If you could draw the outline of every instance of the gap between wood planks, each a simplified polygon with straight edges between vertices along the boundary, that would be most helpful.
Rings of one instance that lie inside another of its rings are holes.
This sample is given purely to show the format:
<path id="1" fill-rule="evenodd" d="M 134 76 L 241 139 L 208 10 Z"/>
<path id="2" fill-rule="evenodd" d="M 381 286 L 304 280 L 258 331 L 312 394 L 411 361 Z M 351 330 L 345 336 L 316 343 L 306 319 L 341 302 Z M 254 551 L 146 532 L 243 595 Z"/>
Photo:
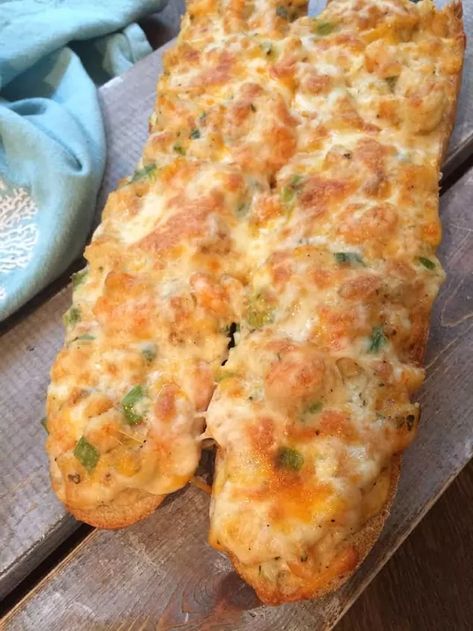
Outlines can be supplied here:
<path id="1" fill-rule="evenodd" d="M 444 194 L 458 182 L 469 170 L 473 169 L 473 146 L 469 146 L 470 154 L 461 161 L 456 168 L 454 168 L 451 172 L 448 170 L 446 176 L 441 178 L 440 185 L 440 197 Z"/>
<path id="2" fill-rule="evenodd" d="M 89 536 L 96 530 L 86 524 L 80 524 L 77 529 L 40 562 L 38 566 L 27 575 L 0 603 L 0 624 L 2 618 L 9 612 L 24 598 L 45 578 L 63 562 L 67 560 L 71 553 Z"/>

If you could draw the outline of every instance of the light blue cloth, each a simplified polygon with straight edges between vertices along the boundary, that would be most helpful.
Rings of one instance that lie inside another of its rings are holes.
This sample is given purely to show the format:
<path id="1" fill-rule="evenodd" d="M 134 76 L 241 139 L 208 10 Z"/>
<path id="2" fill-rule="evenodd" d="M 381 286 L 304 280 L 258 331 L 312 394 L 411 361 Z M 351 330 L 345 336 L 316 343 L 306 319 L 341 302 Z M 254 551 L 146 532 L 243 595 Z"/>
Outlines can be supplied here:
<path id="1" fill-rule="evenodd" d="M 96 197 L 104 170 L 106 145 L 96 85 L 125 70 L 151 50 L 142 30 L 133 21 L 164 6 L 167 0 L 0 0 L 0 322 L 66 269 L 69 264 L 80 255 L 92 221 Z"/>

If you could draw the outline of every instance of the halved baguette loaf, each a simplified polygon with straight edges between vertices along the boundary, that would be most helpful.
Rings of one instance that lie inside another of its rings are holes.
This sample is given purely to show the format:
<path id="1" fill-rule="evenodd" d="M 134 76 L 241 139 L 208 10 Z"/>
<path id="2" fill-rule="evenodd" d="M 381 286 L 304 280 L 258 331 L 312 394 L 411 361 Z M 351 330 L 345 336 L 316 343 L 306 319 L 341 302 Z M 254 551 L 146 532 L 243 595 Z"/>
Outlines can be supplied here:
<path id="1" fill-rule="evenodd" d="M 149 514 L 167 494 L 187 484 L 197 467 L 205 412 L 226 355 L 232 323 L 240 320 L 249 276 L 247 215 L 255 190 L 269 189 L 268 175 L 282 165 L 292 150 L 292 131 L 287 129 L 288 112 L 281 96 L 241 82 L 246 70 L 248 49 L 267 67 L 268 51 L 262 47 L 265 32 L 281 39 L 289 28 L 287 15 L 295 16 L 305 2 L 288 2 L 282 18 L 259 3 L 250 24 L 262 34 L 254 40 L 244 32 L 247 24 L 244 3 L 230 2 L 223 16 L 218 2 L 191 0 L 178 42 L 166 55 L 163 77 L 159 80 L 156 107 L 150 119 L 150 135 L 136 172 L 110 195 L 100 225 L 85 253 L 88 267 L 74 278 L 73 304 L 66 316 L 66 341 L 53 366 L 47 404 L 48 442 L 52 487 L 74 516 L 98 527 L 113 528 L 128 525 Z M 277 134 L 272 147 L 260 146 L 272 129 Z"/>
<path id="2" fill-rule="evenodd" d="M 100 527 L 122 527 L 141 518 L 191 478 L 199 460 L 201 438 L 212 437 L 218 448 L 211 512 L 210 542 L 228 554 L 238 571 L 266 603 L 277 603 L 318 596 L 334 589 L 354 571 L 375 542 L 390 508 L 399 475 L 399 455 L 415 435 L 420 410 L 410 399 L 423 380 L 422 362 L 431 306 L 444 275 L 434 252 L 439 242 L 438 185 L 440 162 L 452 127 L 464 46 L 460 3 L 438 12 L 428 0 L 333 0 L 318 19 L 298 18 L 307 3 L 299 1 L 190 0 L 178 44 L 168 53 L 143 158 L 135 174 L 111 195 L 102 223 L 86 253 L 88 271 L 77 278 L 65 345 L 53 368 L 48 400 L 49 449 L 53 487 L 75 516 Z M 228 353 L 229 333 L 237 345 Z"/>
<path id="3" fill-rule="evenodd" d="M 419 418 L 419 407 L 411 398 L 424 380 L 423 360 L 431 308 L 445 274 L 435 254 L 442 234 L 437 210 L 440 163 L 453 123 L 465 43 L 459 2 L 437 11 L 429 0 L 332 0 L 321 16 L 293 21 L 285 39 L 273 47 L 273 61 L 260 81 L 269 92 L 284 94 L 295 136 L 293 156 L 274 175 L 270 192 L 255 194 L 250 211 L 255 228 L 251 244 L 254 255 L 245 316 L 208 410 L 206 435 L 217 441 L 218 452 L 211 510 L 210 543 L 228 554 L 240 575 L 254 587 L 262 600 L 273 604 L 319 596 L 336 588 L 353 573 L 378 538 L 395 493 L 401 452 L 413 441 Z"/>

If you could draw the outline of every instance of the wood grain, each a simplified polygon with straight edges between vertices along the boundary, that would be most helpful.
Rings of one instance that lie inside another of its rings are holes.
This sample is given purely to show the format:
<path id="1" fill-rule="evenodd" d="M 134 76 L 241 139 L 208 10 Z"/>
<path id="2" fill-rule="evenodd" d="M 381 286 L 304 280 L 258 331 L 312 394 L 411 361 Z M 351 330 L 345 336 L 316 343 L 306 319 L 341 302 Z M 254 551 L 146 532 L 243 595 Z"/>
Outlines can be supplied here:
<path id="1" fill-rule="evenodd" d="M 471 596 L 473 581 L 473 530 L 471 526 L 473 515 L 473 461 L 471 461 L 459 475 L 390 561 L 337 625 L 334 631 L 366 631 L 370 629 L 389 631 L 468 631 L 472 629 L 473 603 Z"/>
<path id="2" fill-rule="evenodd" d="M 404 458 L 399 492 L 391 515 L 379 541 L 357 574 L 336 593 L 316 602 L 306 602 L 272 608 L 261 605 L 250 588 L 240 581 L 225 558 L 206 544 L 208 497 L 191 486 L 172 497 L 149 519 L 127 530 L 116 532 L 95 531 L 12 611 L 5 621 L 5 630 L 62 629 L 147 629 L 226 630 L 280 630 L 315 631 L 331 628 L 401 543 L 444 489 L 473 455 L 473 440 L 470 421 L 473 411 L 473 334 L 473 219 L 469 210 L 473 191 L 473 171 L 469 171 L 442 199 L 445 234 L 440 254 L 449 275 L 435 310 L 427 360 L 428 378 L 419 398 L 423 405 L 423 421 L 416 441 Z"/>
<path id="3" fill-rule="evenodd" d="M 27 318 L 0 339 L 0 408 L 1 412 L 0 433 L 1 454 L 0 459 L 0 575 L 0 597 L 4 596 L 12 586 L 37 564 L 36 559 L 31 558 L 37 545 L 42 548 L 42 555 L 46 554 L 73 531 L 77 524 L 71 517 L 66 515 L 63 507 L 50 491 L 47 459 L 43 447 L 45 436 L 40 420 L 44 415 L 44 400 L 48 379 L 48 368 L 62 343 L 63 330 L 60 313 L 64 311 L 69 300 L 68 292 L 61 292 L 35 313 L 33 318 Z"/>

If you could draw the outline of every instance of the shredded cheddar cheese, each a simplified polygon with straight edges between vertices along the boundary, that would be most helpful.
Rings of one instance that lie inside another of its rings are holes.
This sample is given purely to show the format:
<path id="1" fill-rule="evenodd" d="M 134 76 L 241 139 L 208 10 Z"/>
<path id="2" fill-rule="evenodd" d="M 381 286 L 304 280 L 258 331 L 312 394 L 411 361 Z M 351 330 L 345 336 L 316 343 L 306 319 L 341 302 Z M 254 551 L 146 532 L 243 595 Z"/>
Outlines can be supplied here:
<path id="1" fill-rule="evenodd" d="M 438 12 L 429 0 L 332 0 L 317 18 L 304 17 L 305 1 L 189 0 L 178 41 L 167 54 L 143 156 L 134 174 L 110 195 L 101 223 L 85 253 L 88 267 L 75 278 L 73 305 L 66 315 L 66 342 L 53 367 L 47 407 L 52 482 L 57 495 L 69 507 L 94 509 L 111 502 L 126 488 L 167 495 L 192 480 L 199 460 L 202 437 L 214 439 L 218 451 L 211 507 L 210 543 L 227 553 L 265 601 L 278 602 L 316 595 L 355 568 L 361 556 L 352 539 L 385 506 L 389 494 L 391 459 L 407 447 L 415 435 L 420 409 L 411 397 L 424 379 L 422 364 L 431 307 L 445 275 L 435 253 L 442 236 L 437 207 L 440 162 L 451 128 L 465 42 L 456 4 Z"/>

